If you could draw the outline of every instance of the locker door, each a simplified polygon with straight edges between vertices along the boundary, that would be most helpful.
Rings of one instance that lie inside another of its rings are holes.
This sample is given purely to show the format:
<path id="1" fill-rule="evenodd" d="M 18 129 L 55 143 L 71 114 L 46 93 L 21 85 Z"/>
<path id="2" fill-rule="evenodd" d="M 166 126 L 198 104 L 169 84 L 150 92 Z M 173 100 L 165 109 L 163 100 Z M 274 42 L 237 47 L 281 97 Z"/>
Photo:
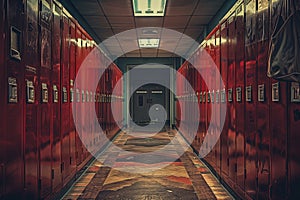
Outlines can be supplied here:
<path id="1" fill-rule="evenodd" d="M 24 157 L 25 165 L 24 163 L 25 179 L 25 194 L 26 198 L 37 198 L 38 190 L 38 148 L 38 134 L 37 136 L 38 129 L 37 124 L 38 126 L 37 118 L 38 120 L 38 104 L 39 104 L 37 91 L 39 82 L 38 78 L 39 70 L 39 59 L 38 36 L 38 7 L 39 3 L 38 0 L 28 0 L 26 3 L 26 9 L 27 17 L 26 21 L 27 27 L 26 25 L 25 48 L 25 86 L 24 88 L 26 96 L 25 103 L 25 124 L 24 147 Z"/>
<path id="2" fill-rule="evenodd" d="M 217 78 L 216 83 L 217 89 L 216 98 L 218 98 L 218 100 L 216 100 L 217 106 L 218 104 L 217 108 L 218 110 L 216 111 L 218 115 L 216 116 L 217 118 L 217 127 L 219 134 L 222 131 L 220 126 L 221 112 L 221 103 L 222 105 L 221 98 L 221 92 L 223 88 L 221 88 L 221 83 Z M 221 53 L 220 50 L 220 29 L 218 26 L 218 28 L 215 35 L 215 62 L 220 74 L 221 74 L 221 70 L 220 59 L 221 59 L 220 54 Z M 220 161 L 221 151 L 220 153 L 221 143 L 220 138 L 219 138 L 214 148 L 215 150 L 216 167 L 215 169 L 218 174 L 220 174 L 220 169 L 221 165 Z"/>
<path id="3" fill-rule="evenodd" d="M 40 22 L 41 28 L 39 37 L 40 45 L 40 83 L 38 88 L 39 104 L 38 124 L 39 144 L 39 171 L 40 179 L 39 177 L 40 197 L 44 198 L 51 193 L 51 174 L 52 170 L 51 165 L 51 160 L 50 160 L 52 152 L 50 140 L 50 133 L 52 128 L 51 119 L 51 115 L 50 115 L 52 103 L 49 99 L 52 99 L 52 93 L 50 92 L 52 88 L 50 84 L 52 68 L 51 64 L 51 28 L 52 24 L 51 17 L 52 13 L 51 8 L 51 1 L 42 0 L 40 3 Z"/>
<path id="4" fill-rule="evenodd" d="M 77 123 L 76 136 L 76 161 L 78 167 L 82 162 L 83 160 L 83 145 L 79 134 L 81 134 L 81 127 L 80 123 L 78 125 Z M 76 55 L 75 60 L 76 58 L 76 74 L 77 74 L 79 70 L 82 63 L 82 54 L 81 39 L 82 35 L 81 31 L 77 25 L 76 28 L 76 38 L 77 44 Z M 82 103 L 81 87 L 80 83 L 76 82 L 77 85 L 75 85 L 76 89 L 76 121 L 79 122 L 80 122 L 81 118 L 82 116 L 77 113 L 80 111 L 81 101 Z"/>
<path id="5" fill-rule="evenodd" d="M 219 73 L 217 66 L 215 67 L 217 68 L 212 68 L 212 78 L 211 82 L 213 89 L 211 96 L 212 100 L 213 107 L 212 111 L 214 114 L 213 124 L 214 124 L 213 128 L 213 132 L 212 139 L 214 140 L 218 140 L 217 135 L 218 135 L 220 131 L 219 114 L 220 109 L 219 108 L 219 90 L 220 80 L 217 80 L 217 78 L 213 78 L 213 77 L 217 77 L 216 74 Z M 216 65 L 216 50 L 215 37 L 215 33 L 213 33 L 211 37 L 210 50 L 210 55 L 212 59 L 215 63 Z M 212 165 L 214 169 L 217 168 L 217 161 L 215 148 L 217 148 L 216 146 L 212 146 L 211 149 Z"/>
<path id="6" fill-rule="evenodd" d="M 209 142 L 212 138 L 214 133 L 214 119 L 212 118 L 212 114 L 213 110 L 212 109 L 213 107 L 212 98 L 211 98 L 213 90 L 213 82 L 215 76 L 213 76 L 213 69 L 209 66 L 208 59 L 206 62 L 206 66 L 202 66 L 206 69 L 206 77 L 210 77 L 205 79 L 209 81 L 206 83 L 206 87 L 207 89 L 206 93 L 207 101 L 206 99 L 207 104 L 207 108 L 206 113 L 207 113 L 206 118 L 206 135 L 208 143 L 204 144 L 207 150 L 208 149 L 209 150 L 210 149 Z M 212 159 L 212 152 L 211 152 L 206 156 L 206 160 L 212 165 L 213 160 Z M 209 56 L 210 54 L 211 46 L 210 42 L 207 42 L 206 51 Z M 210 130 L 207 128 L 211 127 L 211 129 Z M 212 86 L 212 87 L 207 88 L 209 87 L 207 86 Z"/>
<path id="7" fill-rule="evenodd" d="M 61 121 L 60 110 L 60 106 L 61 92 L 62 88 L 60 83 L 61 71 L 61 44 L 62 46 L 61 33 L 60 23 L 61 17 L 61 9 L 57 4 L 53 4 L 53 18 L 52 41 L 52 75 L 51 79 L 52 81 L 51 85 L 53 85 L 49 89 L 53 95 L 52 96 L 53 98 L 49 100 L 52 102 L 52 120 L 53 126 L 51 135 L 52 141 L 52 192 L 56 192 L 62 187 L 61 156 L 61 144 L 60 125 Z"/>
<path id="8" fill-rule="evenodd" d="M 208 125 L 207 117 L 208 111 L 207 96 L 208 92 L 206 83 L 205 82 L 203 78 L 202 80 L 202 90 L 203 94 L 202 99 L 203 104 L 202 113 L 203 131 L 202 134 L 202 142 L 206 136 L 207 132 L 207 123 Z M 206 67 L 207 66 L 202 65 L 201 68 L 203 68 L 203 76 L 208 76 L 208 71 Z M 206 145 L 203 141 L 202 145 Z M 208 48 L 205 46 L 207 45 L 206 43 L 204 48 Z"/>
<path id="9" fill-rule="evenodd" d="M 227 98 L 227 102 L 228 124 L 228 149 L 229 163 L 228 161 L 229 167 L 229 176 L 231 180 L 235 183 L 236 181 L 236 161 L 237 163 L 236 156 L 236 119 L 235 106 L 236 104 L 235 99 L 233 93 L 235 86 L 235 67 L 236 69 L 235 54 L 236 46 L 234 42 L 236 40 L 235 19 L 235 13 L 234 13 L 229 17 L 228 22 L 228 69 Z"/>
<path id="10" fill-rule="evenodd" d="M 268 27 L 269 19 L 268 0 L 258 1 L 257 30 L 257 70 L 257 97 L 252 97 L 257 99 L 257 136 L 256 140 L 258 160 L 257 166 L 258 168 L 258 199 L 268 199 L 269 195 L 269 189 L 270 167 L 270 139 L 269 120 L 270 88 L 269 80 L 266 75 L 267 73 L 266 68 L 268 60 L 268 54 L 267 56 L 268 48 L 268 39 L 269 25 Z"/>
<path id="11" fill-rule="evenodd" d="M 270 130 L 271 144 L 270 148 L 271 152 L 271 166 L 270 189 L 270 198 L 275 199 L 282 199 L 286 198 L 287 194 L 287 170 L 286 166 L 287 158 L 287 121 L 288 117 L 287 112 L 287 84 L 283 82 L 279 82 L 275 80 L 271 79 L 270 88 L 271 92 L 270 115 Z M 274 25 L 278 15 L 280 8 L 278 3 L 279 1 L 273 0 L 271 6 L 271 34 L 274 27 Z M 282 120 L 277 120 L 280 115 Z"/>
<path id="12" fill-rule="evenodd" d="M 76 42 L 75 44 L 76 38 L 76 27 L 74 22 L 70 21 L 70 47 L 69 56 L 70 68 L 69 66 L 70 74 L 70 88 L 69 92 L 70 100 L 70 160 L 71 169 L 70 167 L 71 173 L 75 173 L 76 167 L 76 142 L 75 144 L 76 137 L 75 126 L 73 116 L 73 110 L 72 106 L 74 101 L 76 101 L 75 96 L 75 89 L 74 85 L 76 69 Z"/>
<path id="13" fill-rule="evenodd" d="M 6 1 L 6 21 L 5 25 L 6 33 L 4 36 L 5 44 L 5 64 L 3 68 L 5 71 L 5 82 L 4 87 L 5 87 L 3 95 L 5 97 L 4 106 L 4 115 L 5 117 L 4 122 L 5 132 L 1 134 L 5 134 L 3 142 L 2 150 L 5 155 L 4 165 L 2 168 L 5 174 L 4 176 L 5 186 L 4 190 L 7 198 L 16 199 L 20 199 L 22 198 L 24 183 L 24 165 L 23 160 L 24 150 L 23 146 L 24 136 L 24 119 L 25 115 L 24 110 L 24 98 L 25 98 L 23 89 L 24 87 L 24 53 L 22 48 L 23 46 L 23 22 L 23 18 L 24 8 L 23 1 L 19 0 L 13 1 Z"/>
<path id="14" fill-rule="evenodd" d="M 69 95 L 70 87 L 69 79 L 70 81 L 69 68 L 69 28 L 70 28 L 69 24 L 69 20 L 67 16 L 63 13 L 62 18 L 62 46 L 61 69 L 61 88 L 62 86 L 61 93 L 61 128 L 62 150 L 62 165 L 63 183 L 64 185 L 68 182 L 71 177 L 70 163 L 71 159 L 70 154 L 70 110 Z"/>
<path id="15" fill-rule="evenodd" d="M 245 91 L 244 95 L 245 105 L 245 136 L 246 140 L 245 147 L 245 166 L 246 170 L 245 187 L 246 193 L 252 198 L 256 198 L 257 186 L 257 149 L 256 143 L 257 139 L 256 122 L 256 107 L 257 97 L 257 90 L 256 53 L 256 4 L 256 0 L 250 0 L 245 2 L 246 15 L 246 19 L 245 48 L 246 49 L 245 56 L 246 67 L 245 70 Z"/>
<path id="16" fill-rule="evenodd" d="M 199 121 L 196 122 L 198 127 L 197 131 L 197 135 L 195 144 L 195 148 L 198 152 L 199 151 L 201 143 L 201 111 L 202 113 L 201 108 L 200 96 L 201 88 L 200 81 L 201 77 L 200 74 L 197 69 L 196 69 L 195 70 L 196 75 L 195 78 L 196 90 L 197 98 L 197 102 L 199 110 Z M 197 55 L 196 53 L 194 62 L 195 64 L 195 68 L 198 68 L 197 67 Z"/>
<path id="17" fill-rule="evenodd" d="M 241 93 L 243 94 L 245 72 L 244 65 L 244 38 L 245 40 L 244 33 L 244 5 L 243 3 L 236 9 L 236 38 L 237 42 L 236 49 L 239 49 L 239 51 L 236 51 L 236 67 L 235 78 L 236 84 L 235 82 L 236 87 L 233 91 L 233 96 L 235 97 L 236 105 L 235 103 L 236 109 L 236 144 L 237 166 L 237 183 L 243 192 L 244 190 L 244 171 L 245 173 L 244 156 L 245 132 L 244 127 L 245 122 L 244 111 L 244 101 L 237 101 L 236 96 L 237 89 L 241 87 Z"/>
<path id="18" fill-rule="evenodd" d="M 0 54 L 0 64 L 1 68 L 0 75 L 0 91 L 5 91 L 5 87 L 4 89 L 5 83 L 5 73 L 4 66 L 5 44 L 4 37 L 1 37 L 0 40 L 0 52 L 4 52 Z M 5 159 L 4 157 L 5 155 L 3 151 L 1 151 L 0 154 L 0 198 L 2 198 L 3 197 L 5 184 L 4 177 L 5 177 L 4 166 Z M 1 146 L 4 146 L 4 144 L 2 144 L 2 141 L 5 141 L 5 133 L 6 131 L 4 125 L 4 116 L 5 118 L 4 111 L 1 115 L 0 128 L 1 126 L 2 132 L 0 135 Z M 4 14 L 0 15 L 0 33 L 4 33 L 4 23 L 5 25 L 4 18 Z M 0 108 L 3 112 L 4 110 L 4 103 L 6 99 L 4 95 L 1 95 L 0 100 Z M 5 11 L 4 4 L 4 0 L 0 0 L 0 9 L 4 11 Z"/>
<path id="19" fill-rule="evenodd" d="M 228 70 L 227 72 L 228 64 L 228 29 L 227 24 L 225 21 L 221 26 L 221 47 L 220 45 L 221 51 L 221 73 L 224 83 L 225 88 L 222 88 L 221 102 L 224 104 L 228 101 L 226 99 L 227 87 L 227 78 Z M 229 173 L 229 164 L 228 143 L 228 134 L 228 113 L 226 113 L 226 116 L 223 129 L 221 135 L 221 169 L 222 177 L 224 178 L 228 177 Z M 226 112 L 222 110 L 221 109 L 221 113 L 223 114 Z"/>
<path id="20" fill-rule="evenodd" d="M 291 103 L 289 103 L 288 116 L 289 114 L 289 134 L 288 141 L 289 147 L 288 145 L 289 159 L 288 157 L 289 165 L 289 194 L 288 198 L 291 199 L 298 199 L 300 196 L 300 192 L 298 187 L 300 183 L 300 157 L 298 153 L 299 151 L 299 144 L 300 138 L 299 134 L 300 122 L 300 106 L 299 101 L 300 103 L 299 83 L 292 83 L 290 84 L 289 85 L 289 91 Z"/>

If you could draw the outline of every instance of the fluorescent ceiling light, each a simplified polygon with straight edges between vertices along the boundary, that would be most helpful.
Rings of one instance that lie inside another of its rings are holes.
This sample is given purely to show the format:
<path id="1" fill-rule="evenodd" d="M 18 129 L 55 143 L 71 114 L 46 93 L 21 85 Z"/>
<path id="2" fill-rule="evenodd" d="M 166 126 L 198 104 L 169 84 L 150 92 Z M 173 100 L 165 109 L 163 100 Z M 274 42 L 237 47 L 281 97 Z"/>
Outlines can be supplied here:
<path id="1" fill-rule="evenodd" d="M 165 12 L 166 0 L 133 0 L 134 16 L 164 16 Z"/>
<path id="2" fill-rule="evenodd" d="M 158 48 L 159 46 L 160 39 L 139 39 L 138 41 L 140 49 L 141 48 Z"/>

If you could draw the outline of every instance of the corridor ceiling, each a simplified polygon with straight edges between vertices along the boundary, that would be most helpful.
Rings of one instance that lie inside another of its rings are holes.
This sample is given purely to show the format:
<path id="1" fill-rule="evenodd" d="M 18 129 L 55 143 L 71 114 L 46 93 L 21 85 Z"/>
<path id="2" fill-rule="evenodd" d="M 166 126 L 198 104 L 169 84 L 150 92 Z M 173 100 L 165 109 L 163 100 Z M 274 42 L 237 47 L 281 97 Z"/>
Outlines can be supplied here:
<path id="1" fill-rule="evenodd" d="M 165 48 L 138 48 L 137 39 L 143 37 L 143 34 L 146 34 L 143 27 L 158 27 L 157 36 L 150 37 L 160 39 L 160 45 L 171 45 L 176 41 L 180 41 L 180 37 L 184 34 L 196 41 L 201 42 L 209 30 L 209 25 L 218 21 L 236 1 L 232 0 L 167 0 L 164 17 L 134 17 L 132 0 L 59 0 L 88 32 L 92 35 L 96 42 L 101 42 L 111 37 L 128 30 L 133 29 L 141 28 L 141 32 L 137 31 L 135 36 L 133 31 L 129 32 L 131 37 L 127 39 L 127 44 L 136 44 L 137 49 L 126 52 L 121 41 L 113 42 L 106 42 L 104 46 L 109 54 L 116 56 L 120 56 L 120 50 L 123 57 L 171 57 L 176 56 L 173 52 L 168 51 L 168 46 Z M 161 32 L 162 28 L 170 29 L 180 32 L 175 36 L 170 34 L 162 38 Z M 174 36 L 179 40 L 170 40 L 170 38 L 174 39 Z M 189 47 L 184 46 L 188 50 Z M 144 38 L 149 36 L 145 35 Z"/>

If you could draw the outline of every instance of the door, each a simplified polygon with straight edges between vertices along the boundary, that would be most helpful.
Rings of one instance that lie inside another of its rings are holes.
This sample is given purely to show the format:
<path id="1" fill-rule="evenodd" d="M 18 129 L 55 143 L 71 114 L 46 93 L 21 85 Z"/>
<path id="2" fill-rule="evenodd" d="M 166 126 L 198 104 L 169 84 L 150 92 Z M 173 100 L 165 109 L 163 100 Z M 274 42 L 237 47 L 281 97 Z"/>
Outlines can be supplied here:
<path id="1" fill-rule="evenodd" d="M 139 125 L 148 125 L 151 121 L 151 124 L 158 124 L 165 123 L 164 120 L 165 120 L 163 116 L 153 114 L 156 115 L 152 121 L 152 123 L 149 115 L 149 111 L 152 106 L 156 106 L 154 108 L 154 112 L 160 113 L 160 112 L 162 108 L 156 104 L 158 104 L 162 106 L 166 109 L 165 93 L 165 88 L 162 86 L 157 85 L 153 85 L 149 85 L 143 86 L 134 92 L 131 103 L 131 111 L 132 111 L 131 115 L 133 119 L 133 122 Z"/>

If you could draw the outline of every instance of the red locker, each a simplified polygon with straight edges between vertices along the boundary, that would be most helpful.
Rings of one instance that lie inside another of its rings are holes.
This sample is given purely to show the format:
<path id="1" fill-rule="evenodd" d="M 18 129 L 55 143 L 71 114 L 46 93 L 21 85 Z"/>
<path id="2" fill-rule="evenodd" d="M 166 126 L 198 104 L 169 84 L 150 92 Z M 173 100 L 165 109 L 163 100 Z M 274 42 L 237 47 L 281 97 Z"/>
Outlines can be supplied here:
<path id="1" fill-rule="evenodd" d="M 205 78 L 207 82 L 205 83 L 206 85 L 206 111 L 206 132 L 205 130 L 206 136 L 206 143 L 203 144 L 209 153 L 207 154 L 205 158 L 211 165 L 213 164 L 212 153 L 210 150 L 210 142 L 212 139 L 214 132 L 214 120 L 212 117 L 213 107 L 212 102 L 213 102 L 211 97 L 214 88 L 213 87 L 213 83 L 214 79 L 213 70 L 209 64 L 209 62 L 208 58 L 203 58 L 207 60 L 205 60 L 205 66 L 203 66 L 205 69 L 205 74 L 206 72 Z M 206 45 L 205 49 L 208 56 L 210 56 L 211 47 L 210 40 L 210 36 L 208 36 Z"/>
<path id="2" fill-rule="evenodd" d="M 220 133 L 220 120 L 219 116 L 220 108 L 219 94 L 220 84 L 220 80 L 217 75 L 219 73 L 219 69 L 216 65 L 216 45 L 215 41 L 216 41 L 215 37 L 215 33 L 217 29 L 216 29 L 212 31 L 210 42 L 210 54 L 211 58 L 214 63 L 214 65 L 212 69 L 212 78 L 211 82 L 213 89 L 212 87 L 213 90 L 211 94 L 211 98 L 213 106 L 213 110 L 212 111 L 214 115 L 213 122 L 213 134 L 211 139 L 214 141 L 218 141 L 218 137 Z M 210 147 L 211 148 L 212 166 L 213 168 L 217 168 L 216 148 L 217 142 L 215 145 Z"/>
<path id="3" fill-rule="evenodd" d="M 228 157 L 229 176 L 232 182 L 230 182 L 231 186 L 235 185 L 236 179 L 236 161 L 237 163 L 236 156 L 236 117 L 235 108 L 236 104 L 234 96 L 235 82 L 235 72 L 236 64 L 235 60 L 236 50 L 236 45 L 234 41 L 236 41 L 235 18 L 235 13 L 234 13 L 229 17 L 228 22 L 228 63 L 227 86 L 227 102 L 228 124 L 228 137 L 227 141 L 228 147 L 228 153 L 229 159 Z"/>
<path id="4" fill-rule="evenodd" d="M 75 87 L 76 87 L 76 113 L 75 113 L 77 125 L 76 130 L 76 161 L 78 167 L 83 161 L 84 160 L 83 155 L 83 146 L 80 136 L 81 138 L 81 132 L 82 128 L 80 123 L 81 119 L 82 116 L 77 113 L 79 112 L 82 100 L 81 91 L 81 87 L 80 82 L 79 84 L 77 80 Z M 82 56 L 83 58 L 82 51 L 81 42 L 82 34 L 81 30 L 79 26 L 77 26 L 76 29 L 76 40 L 77 44 L 76 55 L 75 60 L 76 58 L 76 75 L 77 75 L 82 63 Z"/>
<path id="5" fill-rule="evenodd" d="M 38 124 L 37 120 L 38 112 L 38 106 L 39 102 L 37 93 L 38 89 L 39 80 L 38 79 L 40 61 L 38 43 L 39 45 L 38 39 L 37 41 L 39 31 L 38 30 L 38 14 L 39 2 L 36 0 L 26 1 L 26 11 L 27 17 L 26 21 L 25 48 L 25 86 L 24 88 L 26 96 L 25 103 L 25 123 L 24 146 L 24 154 L 25 190 L 25 194 L 26 198 L 37 198 L 38 192 L 38 163 Z"/>
<path id="6" fill-rule="evenodd" d="M 225 22 L 221 24 L 221 44 L 220 48 L 221 54 L 221 73 L 225 88 L 221 88 L 221 103 L 225 104 L 227 102 L 226 97 L 227 97 L 226 93 L 228 93 L 227 79 L 228 71 L 227 72 L 228 66 L 228 29 L 227 22 Z M 221 176 L 224 178 L 228 177 L 229 173 L 229 164 L 228 143 L 228 135 L 227 137 L 228 131 L 228 113 L 226 113 L 222 108 L 221 113 L 221 115 L 227 114 L 226 115 L 223 128 L 220 139 L 221 139 Z"/>
<path id="7" fill-rule="evenodd" d="M 244 46 L 245 42 L 244 31 L 244 5 L 243 3 L 237 7 L 236 12 L 236 39 L 237 43 L 236 48 L 240 51 L 236 51 L 236 55 L 235 57 L 236 61 L 235 80 L 236 81 L 235 86 L 236 87 L 233 91 L 233 95 L 236 102 L 235 107 L 236 105 L 236 145 L 237 167 L 236 171 L 237 175 L 237 184 L 242 191 L 244 191 L 244 180 L 245 176 L 244 174 L 245 170 L 244 157 L 245 135 L 245 110 L 245 105 L 244 101 L 237 101 L 236 97 L 239 90 L 244 95 L 244 89 L 245 83 L 244 76 L 245 78 L 244 55 Z"/>
<path id="8" fill-rule="evenodd" d="M 289 193 L 288 198 L 291 199 L 298 199 L 300 196 L 299 186 L 300 184 L 300 157 L 298 153 L 299 151 L 299 144 L 300 138 L 299 134 L 300 122 L 300 106 L 299 104 L 300 100 L 299 83 L 290 83 L 289 86 L 289 94 L 291 103 L 289 103 L 288 110 L 288 117 L 289 115 L 288 122 L 289 128 L 288 147 L 288 151 L 289 155 L 288 159 L 289 163 L 288 162 L 289 176 L 289 183 L 288 185 L 289 189 Z"/>
<path id="9" fill-rule="evenodd" d="M 282 199 L 286 198 L 287 194 L 287 177 L 288 175 L 286 165 L 287 167 L 287 120 L 278 120 L 278 116 L 281 116 L 282 119 L 288 119 L 287 108 L 287 84 L 283 82 L 279 82 L 275 80 L 271 79 L 270 88 L 271 93 L 270 112 L 270 131 L 271 143 L 270 147 L 271 161 L 270 191 L 270 198 L 275 199 Z M 280 10 L 279 1 L 271 1 L 271 22 L 270 35 L 274 29 L 274 25 L 277 18 Z"/>
<path id="10" fill-rule="evenodd" d="M 41 30 L 39 39 L 40 43 L 40 67 L 39 82 L 40 82 L 37 93 L 38 93 L 39 106 L 38 121 L 38 132 L 39 136 L 38 140 L 39 154 L 39 181 L 40 197 L 44 198 L 50 195 L 51 191 L 51 175 L 52 171 L 51 166 L 51 153 L 52 151 L 50 141 L 50 133 L 52 128 L 50 111 L 51 111 L 52 102 L 49 100 L 52 99 L 52 93 L 49 92 L 51 88 L 51 73 L 52 69 L 51 62 L 51 30 L 52 24 L 51 17 L 52 13 L 51 8 L 51 1 L 42 0 L 40 3 L 40 20 Z"/>
<path id="11" fill-rule="evenodd" d="M 287 119 L 287 96 L 286 98 L 287 87 L 286 83 L 280 83 L 272 80 L 271 85 L 271 89 L 272 101 L 270 104 L 270 126 L 271 146 L 271 159 L 272 165 L 271 163 L 270 192 L 270 196 L 275 199 L 280 199 L 285 198 L 286 194 L 287 186 L 287 171 L 286 167 L 287 157 L 287 120 L 278 120 L 278 116 L 282 116 L 282 119 Z"/>
<path id="12" fill-rule="evenodd" d="M 268 27 L 269 19 L 268 0 L 258 1 L 257 26 L 257 79 L 257 96 L 253 98 L 257 98 L 257 116 L 256 114 L 257 122 L 257 135 L 256 139 L 257 157 L 258 161 L 257 165 L 258 171 L 258 199 L 268 199 L 269 195 L 269 189 L 270 167 L 270 137 L 269 120 L 270 88 L 269 79 L 266 74 L 267 74 L 267 70 L 268 54 L 267 56 L 268 48 L 268 39 L 269 25 Z"/>
<path id="13" fill-rule="evenodd" d="M 62 15 L 62 46 L 61 69 L 61 124 L 61 129 L 62 151 L 62 166 L 63 184 L 65 185 L 70 179 L 72 174 L 70 168 L 71 159 L 70 152 L 70 110 L 69 95 L 70 87 L 69 79 L 70 81 L 69 60 L 69 30 L 70 28 L 69 19 L 65 12 Z"/>
<path id="14" fill-rule="evenodd" d="M 245 72 L 245 91 L 244 95 L 245 107 L 245 167 L 246 171 L 245 178 L 245 190 L 248 195 L 252 198 L 256 198 L 257 192 L 257 149 L 256 142 L 257 138 L 256 119 L 256 110 L 257 94 L 257 90 L 256 53 L 256 42 L 257 38 L 256 33 L 256 0 L 250 0 L 245 3 L 246 17 L 245 28 L 246 32 L 245 37 L 245 61 L 246 65 Z"/>
<path id="15" fill-rule="evenodd" d="M 216 79 L 216 84 L 217 88 L 216 95 L 216 103 L 218 106 L 216 107 L 217 119 L 216 123 L 218 134 L 221 134 L 221 110 L 221 103 L 222 105 L 221 98 L 221 92 L 223 88 L 222 89 L 221 84 L 222 84 L 219 79 Z M 219 25 L 216 29 L 215 40 L 215 63 L 218 69 L 218 73 L 222 74 L 221 73 L 221 67 L 220 60 L 221 62 L 220 51 L 220 39 L 221 41 L 220 34 L 220 29 Z M 215 157 L 216 163 L 216 167 L 215 169 L 218 174 L 220 174 L 220 169 L 221 165 L 220 160 L 221 153 L 220 150 L 221 146 L 220 138 L 219 138 L 214 148 L 215 154 L 214 159 Z"/>
<path id="16" fill-rule="evenodd" d="M 0 52 L 4 52 L 0 54 L 0 65 L 2 69 L 0 72 L 0 91 L 5 91 L 5 73 L 4 66 L 5 66 L 4 62 L 5 48 L 5 44 L 4 37 L 0 37 Z M 3 197 L 5 185 L 4 180 L 5 174 L 4 169 L 5 155 L 3 151 L 1 151 L 0 154 L 0 198 L 2 198 Z M 1 120 L 0 125 L 2 132 L 0 135 L 0 144 L 1 146 L 5 146 L 5 144 L 1 142 L 5 141 L 5 134 L 6 132 L 4 124 L 4 115 L 2 112 L 1 116 Z M 5 23 L 5 17 L 3 13 L 1 16 L 0 14 L 0 33 L 4 33 L 5 29 L 4 25 Z M 7 100 L 3 94 L 0 99 L 0 108 L 3 112 L 4 110 L 4 102 Z M 4 0 L 0 0 L 0 8 L 1 10 L 5 10 L 4 4 Z"/>
<path id="17" fill-rule="evenodd" d="M 52 155 L 52 192 L 58 192 L 62 185 L 61 159 L 61 148 L 60 121 L 61 117 L 60 112 L 60 104 L 61 94 L 60 92 L 62 89 L 60 82 L 61 82 L 61 53 L 60 55 L 62 41 L 61 36 L 60 19 L 61 21 L 61 9 L 58 5 L 54 3 L 53 6 L 53 17 L 52 40 L 52 70 L 51 81 L 52 89 L 50 86 L 49 90 L 52 94 L 52 99 L 48 100 L 52 102 L 52 131 L 51 135 Z"/>
<path id="18" fill-rule="evenodd" d="M 195 75 L 195 90 L 197 97 L 197 101 L 199 112 L 199 117 L 198 115 L 199 120 L 196 122 L 195 122 L 198 128 L 197 129 L 197 134 L 195 138 L 195 142 L 194 147 L 197 151 L 199 151 L 201 143 L 201 110 L 201 106 L 200 97 L 201 87 L 200 82 L 201 76 L 197 69 L 197 54 L 196 54 L 194 59 Z"/>
<path id="19" fill-rule="evenodd" d="M 71 173 L 75 173 L 76 169 L 76 144 L 75 139 L 76 141 L 76 136 L 75 125 L 73 117 L 73 110 L 72 106 L 75 101 L 75 89 L 74 84 L 76 72 L 76 44 L 77 46 L 76 39 L 76 26 L 74 22 L 70 20 L 70 32 L 69 55 L 70 85 L 69 95 L 70 97 L 70 167 Z"/>

